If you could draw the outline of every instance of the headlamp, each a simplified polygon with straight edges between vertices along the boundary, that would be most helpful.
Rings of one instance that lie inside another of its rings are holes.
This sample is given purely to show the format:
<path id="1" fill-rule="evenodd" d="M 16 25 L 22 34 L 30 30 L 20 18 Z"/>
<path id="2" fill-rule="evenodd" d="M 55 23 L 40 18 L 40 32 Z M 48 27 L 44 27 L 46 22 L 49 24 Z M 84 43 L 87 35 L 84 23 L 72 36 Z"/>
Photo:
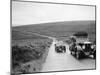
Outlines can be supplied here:
<path id="1" fill-rule="evenodd" d="M 93 47 L 95 46 L 91 45 L 91 49 L 95 48 Z"/>
<path id="2" fill-rule="evenodd" d="M 85 45 L 83 45 L 82 48 L 85 49 Z"/>

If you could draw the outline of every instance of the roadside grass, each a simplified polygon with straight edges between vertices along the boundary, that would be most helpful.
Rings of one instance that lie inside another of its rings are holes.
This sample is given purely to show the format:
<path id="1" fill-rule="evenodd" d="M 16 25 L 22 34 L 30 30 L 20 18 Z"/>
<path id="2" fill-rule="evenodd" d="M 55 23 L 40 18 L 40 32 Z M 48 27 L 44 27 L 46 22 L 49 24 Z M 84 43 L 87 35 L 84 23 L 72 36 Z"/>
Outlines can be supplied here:
<path id="1" fill-rule="evenodd" d="M 29 39 L 25 40 L 13 40 L 12 47 L 12 54 L 11 58 L 12 56 L 12 60 L 11 64 L 12 62 L 11 68 L 12 74 L 22 74 L 33 73 L 40 72 L 40 71 L 42 68 L 43 63 L 44 63 L 47 56 L 49 50 L 48 50 L 52 42 L 52 40 L 48 39 L 34 39 L 32 40 Z"/>

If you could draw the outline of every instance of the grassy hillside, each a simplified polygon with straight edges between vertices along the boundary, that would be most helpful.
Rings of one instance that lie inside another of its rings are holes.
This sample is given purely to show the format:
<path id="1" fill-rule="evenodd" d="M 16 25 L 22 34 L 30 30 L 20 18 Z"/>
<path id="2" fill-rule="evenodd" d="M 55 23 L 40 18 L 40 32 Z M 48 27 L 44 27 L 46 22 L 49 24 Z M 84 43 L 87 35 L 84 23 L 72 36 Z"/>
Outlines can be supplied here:
<path id="1" fill-rule="evenodd" d="M 18 30 L 14 30 L 13 28 L 12 33 L 12 40 L 19 40 L 32 39 L 46 39 L 48 38 L 37 35 L 33 33 L 28 32 L 26 29 L 26 31 Z"/>
<path id="2" fill-rule="evenodd" d="M 32 25 L 18 26 L 14 27 L 13 29 L 21 30 L 22 31 L 26 31 L 34 33 L 38 33 L 44 35 L 56 37 L 58 38 L 63 37 L 67 37 L 71 35 L 76 32 L 81 31 L 85 31 L 89 34 L 89 38 L 91 39 L 95 39 L 95 27 L 96 29 L 95 21 L 69 21 L 67 22 L 60 22 L 48 23 L 38 24 Z"/>
<path id="3" fill-rule="evenodd" d="M 52 42 L 52 40 L 46 37 L 44 37 L 40 35 L 38 35 L 34 33 L 27 31 L 27 29 L 25 30 L 21 30 L 14 28 L 12 28 L 12 52 L 11 50 L 12 54 L 11 53 L 12 60 L 11 65 L 12 65 L 11 69 L 12 75 L 25 74 L 29 73 L 40 72 L 40 71 L 42 68 L 42 64 L 44 63 L 47 56 L 49 50 L 48 50 Z"/>
<path id="4" fill-rule="evenodd" d="M 24 74 L 22 73 L 26 74 L 29 73 L 40 72 L 40 71 L 42 68 L 43 63 L 44 63 L 47 56 L 49 50 L 48 49 L 50 46 L 52 41 L 50 40 L 44 40 L 46 39 L 42 40 L 44 39 L 34 40 L 35 39 L 31 40 L 28 40 L 28 43 L 27 40 L 22 40 L 24 41 L 18 40 L 14 40 L 15 44 L 17 41 L 17 44 L 13 45 L 12 48 L 12 69 L 11 70 L 12 74 L 18 75 L 19 74 Z"/>

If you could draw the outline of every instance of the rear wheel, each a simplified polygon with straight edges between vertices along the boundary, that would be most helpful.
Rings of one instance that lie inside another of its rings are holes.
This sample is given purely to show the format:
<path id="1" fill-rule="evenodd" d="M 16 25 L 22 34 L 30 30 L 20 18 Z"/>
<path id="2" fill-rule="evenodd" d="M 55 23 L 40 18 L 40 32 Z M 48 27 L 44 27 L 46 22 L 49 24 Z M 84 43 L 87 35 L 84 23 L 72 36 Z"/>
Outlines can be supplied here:
<path id="1" fill-rule="evenodd" d="M 58 49 L 56 46 L 55 50 L 57 53 L 57 49 Z"/>
<path id="2" fill-rule="evenodd" d="M 72 51 L 70 51 L 70 52 L 72 56 Z"/>
<path id="3" fill-rule="evenodd" d="M 64 47 L 64 52 L 66 52 L 66 47 Z"/>
<path id="4" fill-rule="evenodd" d="M 76 52 L 75 51 L 71 51 L 71 55 L 76 56 Z"/>

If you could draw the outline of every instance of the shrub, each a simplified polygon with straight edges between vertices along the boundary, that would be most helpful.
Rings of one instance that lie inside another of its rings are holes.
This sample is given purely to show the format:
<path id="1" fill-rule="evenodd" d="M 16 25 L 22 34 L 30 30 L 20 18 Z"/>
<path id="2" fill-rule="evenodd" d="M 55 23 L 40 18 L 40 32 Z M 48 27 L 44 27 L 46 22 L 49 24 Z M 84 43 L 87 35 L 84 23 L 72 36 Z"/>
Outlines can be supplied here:
<path id="1" fill-rule="evenodd" d="M 12 66 L 13 68 L 20 65 L 18 64 L 21 63 L 25 63 L 32 60 L 39 59 L 42 55 L 45 49 L 45 46 L 42 46 L 33 48 L 26 46 L 28 47 L 24 46 L 20 47 L 21 46 L 13 46 L 12 49 Z"/>
<path id="2" fill-rule="evenodd" d="M 23 44 L 26 43 L 26 41 L 22 43 L 23 45 L 22 45 L 19 43 L 20 44 L 16 43 L 19 45 L 13 45 L 12 48 L 12 72 L 17 73 L 26 73 L 29 71 L 25 68 L 22 68 L 22 65 L 34 60 L 41 59 L 42 59 L 43 55 L 45 52 L 48 46 L 50 46 L 51 42 L 52 41 L 46 41 L 48 40 L 44 41 L 45 40 L 38 41 L 40 40 L 36 41 L 36 40 L 32 42 L 32 43 Z"/>
<path id="3" fill-rule="evenodd" d="M 79 31 L 81 32 L 75 32 L 77 33 L 73 34 L 73 36 L 80 37 L 88 37 L 88 33 L 83 31 Z"/>

